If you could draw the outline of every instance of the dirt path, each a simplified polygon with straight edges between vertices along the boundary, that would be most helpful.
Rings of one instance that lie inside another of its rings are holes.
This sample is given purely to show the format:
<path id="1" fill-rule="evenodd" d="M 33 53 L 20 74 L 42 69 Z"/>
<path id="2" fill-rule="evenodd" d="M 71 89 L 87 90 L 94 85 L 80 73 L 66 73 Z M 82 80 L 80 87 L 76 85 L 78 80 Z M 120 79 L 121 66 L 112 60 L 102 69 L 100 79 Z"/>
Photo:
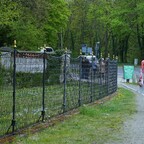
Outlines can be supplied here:
<path id="1" fill-rule="evenodd" d="M 136 93 L 137 96 L 136 97 L 137 112 L 132 116 L 132 118 L 126 121 L 125 121 L 123 129 L 123 133 L 122 133 L 116 137 L 118 137 L 118 140 L 107 143 L 108 144 L 144 144 L 144 87 L 140 88 L 139 86 L 135 85 L 124 84 L 120 84 L 120 86 L 125 87 L 131 90 Z"/>

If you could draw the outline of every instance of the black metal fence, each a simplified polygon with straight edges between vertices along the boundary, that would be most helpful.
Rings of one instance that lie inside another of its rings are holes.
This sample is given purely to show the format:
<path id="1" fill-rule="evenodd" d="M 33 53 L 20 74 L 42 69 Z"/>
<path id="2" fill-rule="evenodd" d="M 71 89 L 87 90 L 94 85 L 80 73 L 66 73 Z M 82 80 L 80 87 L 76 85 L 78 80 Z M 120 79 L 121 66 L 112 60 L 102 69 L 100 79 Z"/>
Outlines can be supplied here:
<path id="1" fill-rule="evenodd" d="M 73 109 L 78 107 L 83 104 L 90 103 L 113 93 L 117 90 L 117 64 L 116 60 L 112 60 L 108 59 L 104 61 L 102 66 L 102 60 L 99 60 L 95 71 L 92 66 L 93 62 L 85 64 L 82 57 L 76 58 L 71 58 L 69 55 L 65 54 L 59 57 L 48 55 L 44 52 L 45 53 L 37 53 L 34 55 L 26 53 L 19 52 L 15 50 L 12 52 L 1 53 L 0 58 L 0 135 L 1 137 L 9 133 L 13 133 L 18 130 L 41 121 L 45 120 Z"/>

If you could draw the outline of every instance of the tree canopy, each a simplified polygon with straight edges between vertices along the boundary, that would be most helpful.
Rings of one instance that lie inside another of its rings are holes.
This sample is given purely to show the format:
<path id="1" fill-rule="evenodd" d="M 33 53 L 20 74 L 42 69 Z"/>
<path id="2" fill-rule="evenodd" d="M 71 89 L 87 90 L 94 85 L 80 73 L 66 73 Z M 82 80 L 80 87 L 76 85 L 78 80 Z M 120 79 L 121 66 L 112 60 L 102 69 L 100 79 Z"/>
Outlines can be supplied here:
<path id="1" fill-rule="evenodd" d="M 0 46 L 8 45 L 12 45 L 14 39 L 17 39 L 18 48 L 24 50 L 36 50 L 45 44 L 50 46 L 55 49 L 61 49 L 66 47 L 71 50 L 73 55 L 78 55 L 82 44 L 86 44 L 90 47 L 92 47 L 94 52 L 95 48 L 96 42 L 100 42 L 100 49 L 104 57 L 108 57 L 108 53 L 112 56 L 118 56 L 120 62 L 133 62 L 134 58 L 144 59 L 144 1 L 142 0 L 75 0 L 30 0 L 0 0 Z"/>
<path id="2" fill-rule="evenodd" d="M 66 27 L 69 15 L 69 12 L 67 2 L 63 0 L 30 0 L 32 1 L 26 0 L 15 0 L 11 1 L 7 0 L 2 0 L 1 2 L 0 9 L 1 13 L 0 14 L 1 21 L 0 22 L 1 33 L 0 42 L 0 46 L 6 45 L 10 45 L 12 44 L 12 40 L 16 39 L 19 48 L 25 50 L 37 50 L 37 49 L 45 44 L 49 45 L 53 47 L 57 47 L 58 35 L 61 31 L 61 29 L 63 29 Z"/>

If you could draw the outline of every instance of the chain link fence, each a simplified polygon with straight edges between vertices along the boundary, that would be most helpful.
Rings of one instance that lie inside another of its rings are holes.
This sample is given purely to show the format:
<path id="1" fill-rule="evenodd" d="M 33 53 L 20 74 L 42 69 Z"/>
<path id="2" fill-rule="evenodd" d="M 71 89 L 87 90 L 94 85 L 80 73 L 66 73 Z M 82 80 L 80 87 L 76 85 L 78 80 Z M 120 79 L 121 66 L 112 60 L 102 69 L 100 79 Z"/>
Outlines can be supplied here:
<path id="1" fill-rule="evenodd" d="M 58 57 L 44 53 L 32 53 L 20 52 L 16 50 L 11 51 L 13 52 L 7 52 L 1 53 L 0 58 L 0 99 L 1 97 L 0 106 L 0 135 L 1 137 L 5 135 L 14 133 L 18 130 L 41 121 L 50 119 L 50 118 L 61 114 L 78 107 L 84 104 L 90 103 L 113 93 L 117 90 L 117 61 L 108 59 L 104 61 L 105 60 L 100 59 L 95 70 L 92 65 L 93 65 L 94 61 L 86 63 L 83 57 L 72 58 L 67 54 Z"/>

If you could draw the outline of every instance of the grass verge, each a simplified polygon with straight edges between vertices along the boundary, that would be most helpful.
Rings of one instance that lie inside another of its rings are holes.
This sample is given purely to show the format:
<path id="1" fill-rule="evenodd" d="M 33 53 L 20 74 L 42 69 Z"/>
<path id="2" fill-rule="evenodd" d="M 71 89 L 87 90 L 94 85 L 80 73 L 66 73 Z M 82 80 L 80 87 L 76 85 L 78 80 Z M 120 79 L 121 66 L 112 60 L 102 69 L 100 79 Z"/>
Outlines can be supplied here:
<path id="1" fill-rule="evenodd" d="M 131 92 L 128 90 L 121 88 L 119 88 L 117 93 L 113 98 L 106 102 L 98 105 L 83 105 L 80 109 L 80 113 L 72 116 L 69 118 L 59 123 L 40 132 L 34 134 L 30 134 L 26 137 L 19 138 L 21 137 L 17 137 L 15 142 L 13 143 L 20 144 L 103 144 L 107 141 L 116 139 L 115 133 L 118 133 L 122 131 L 121 127 L 123 126 L 123 122 L 128 118 L 136 111 L 135 98 L 135 94 Z"/>

